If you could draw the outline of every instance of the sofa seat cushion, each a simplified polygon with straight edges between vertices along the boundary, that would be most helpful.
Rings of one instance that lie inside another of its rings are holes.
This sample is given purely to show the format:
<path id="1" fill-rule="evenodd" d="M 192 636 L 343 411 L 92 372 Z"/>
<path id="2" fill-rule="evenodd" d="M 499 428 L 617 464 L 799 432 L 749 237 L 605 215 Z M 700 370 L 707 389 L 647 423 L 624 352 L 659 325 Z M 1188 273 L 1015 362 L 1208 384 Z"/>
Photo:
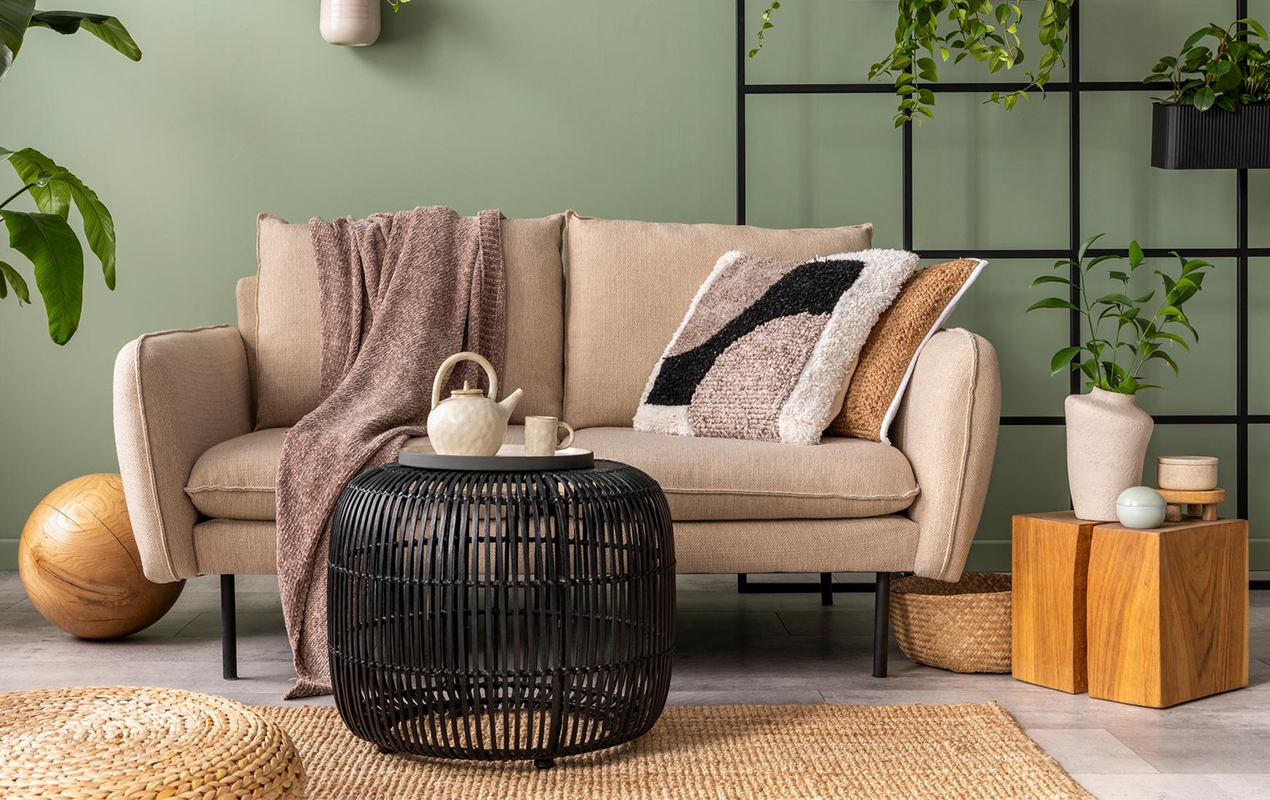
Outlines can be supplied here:
<path id="1" fill-rule="evenodd" d="M 276 519 L 275 495 L 278 471 L 284 439 L 289 428 L 274 428 L 255 431 L 219 444 L 206 451 L 195 463 L 185 490 L 195 508 L 205 516 L 217 519 L 271 521 Z M 507 438 L 508 443 L 523 443 L 523 426 L 509 426 Z M 406 441 L 407 446 L 427 443 L 427 437 L 414 437 Z"/>
<path id="2" fill-rule="evenodd" d="M 824 437 L 820 445 L 802 446 L 760 441 L 684 437 L 635 431 L 630 428 L 591 428 L 576 432 L 575 446 L 592 449 L 597 457 L 625 462 L 643 470 L 663 485 L 674 520 L 846 519 L 879 516 L 899 512 L 913 503 L 919 489 L 907 458 L 895 447 L 853 438 Z"/>

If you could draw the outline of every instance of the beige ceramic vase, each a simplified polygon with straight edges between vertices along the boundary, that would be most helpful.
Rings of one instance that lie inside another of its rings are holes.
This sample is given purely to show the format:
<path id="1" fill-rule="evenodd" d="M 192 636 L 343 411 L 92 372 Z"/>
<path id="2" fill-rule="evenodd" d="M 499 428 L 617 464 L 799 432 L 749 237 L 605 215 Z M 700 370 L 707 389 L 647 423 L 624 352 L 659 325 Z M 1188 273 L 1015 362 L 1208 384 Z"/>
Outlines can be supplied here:
<path id="1" fill-rule="evenodd" d="M 1136 397 L 1094 388 L 1089 394 L 1071 395 L 1065 401 L 1068 476 L 1074 511 L 1077 517 L 1088 520 L 1111 521 L 1117 519 L 1116 499 L 1125 489 L 1141 484 L 1144 459 L 1154 426 L 1152 416 L 1137 406 Z"/>

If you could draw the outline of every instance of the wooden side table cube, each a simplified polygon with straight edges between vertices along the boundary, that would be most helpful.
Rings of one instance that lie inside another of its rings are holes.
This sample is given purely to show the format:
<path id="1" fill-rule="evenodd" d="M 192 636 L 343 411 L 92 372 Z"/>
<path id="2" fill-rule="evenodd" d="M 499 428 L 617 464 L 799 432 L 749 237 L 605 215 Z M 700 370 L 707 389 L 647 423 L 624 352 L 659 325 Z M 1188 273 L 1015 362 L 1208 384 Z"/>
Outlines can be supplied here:
<path id="1" fill-rule="evenodd" d="M 1151 707 L 1164 707 L 1248 685 L 1249 665 L 1248 526 L 1243 520 L 1204 521 L 1191 519 L 1152 530 L 1130 530 L 1116 524 L 1100 524 L 1094 529 L 1089 564 L 1088 593 L 1088 690 L 1091 697 Z"/>
<path id="2" fill-rule="evenodd" d="M 1072 693 L 1086 692 L 1086 584 L 1093 528 L 1099 523 L 1079 519 L 1068 511 L 1019 515 L 1013 518 L 1012 549 L 1012 672 L 1015 679 Z"/>

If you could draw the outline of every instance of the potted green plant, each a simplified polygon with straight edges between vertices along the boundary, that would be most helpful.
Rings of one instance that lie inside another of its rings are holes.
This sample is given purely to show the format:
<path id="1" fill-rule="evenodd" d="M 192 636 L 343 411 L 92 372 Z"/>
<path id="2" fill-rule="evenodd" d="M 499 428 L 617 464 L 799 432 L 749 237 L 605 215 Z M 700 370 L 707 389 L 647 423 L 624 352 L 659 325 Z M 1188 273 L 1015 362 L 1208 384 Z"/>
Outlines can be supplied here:
<path id="1" fill-rule="evenodd" d="M 7 162 L 17 172 L 19 188 L 0 201 L 0 221 L 7 230 L 10 246 L 31 261 L 36 285 L 45 303 L 50 336 L 59 346 L 69 341 L 77 329 L 82 309 L 84 254 L 78 237 L 68 222 L 71 205 L 78 209 L 87 243 L 100 260 L 106 285 L 114 290 L 116 267 L 116 237 L 113 218 L 96 193 L 71 172 L 32 147 L 13 150 L 0 146 L 0 162 Z M 34 10 L 34 0 L 0 0 L 0 81 L 6 77 L 22 47 L 28 28 L 47 28 L 66 36 L 84 30 L 135 62 L 141 58 L 140 49 L 120 21 L 112 16 L 83 12 Z M 19 270 L 0 260 L 0 299 L 6 298 L 11 288 L 19 303 L 30 303 L 29 287 Z M 12 204 L 25 193 L 35 203 L 35 212 L 16 209 Z"/>
<path id="2" fill-rule="evenodd" d="M 1136 241 L 1129 243 L 1127 270 L 1110 268 L 1127 258 L 1115 253 L 1086 259 L 1087 250 L 1101 237 L 1102 233 L 1084 242 L 1075 260 L 1058 260 L 1053 268 L 1076 268 L 1077 282 L 1063 274 L 1044 274 L 1033 281 L 1032 286 L 1053 285 L 1076 289 L 1078 304 L 1063 296 L 1050 296 L 1034 303 L 1026 310 L 1053 309 L 1079 312 L 1089 337 L 1082 345 L 1063 347 L 1052 356 L 1050 364 L 1053 376 L 1077 368 L 1085 375 L 1089 393 L 1070 395 L 1065 402 L 1069 486 L 1076 515 L 1085 520 L 1115 520 L 1115 499 L 1124 489 L 1140 484 L 1146 450 L 1153 430 L 1153 418 L 1137 406 L 1136 395 L 1141 390 L 1161 387 L 1142 381 L 1143 369 L 1152 361 L 1163 361 L 1176 374 L 1180 368 L 1169 351 L 1174 344 L 1190 351 L 1184 333 L 1198 341 L 1198 335 L 1183 307 L 1201 288 L 1210 262 L 1173 253 L 1182 265 L 1176 278 L 1157 268 L 1162 287 L 1135 298 L 1128 293 L 1132 274 L 1145 262 L 1143 251 Z M 1090 284 L 1097 267 L 1108 263 L 1107 276 L 1122 288 L 1090 300 Z"/>
<path id="3" fill-rule="evenodd" d="M 1185 42 L 1178 56 L 1164 56 L 1154 67 L 1145 82 L 1167 84 L 1172 90 L 1166 97 L 1157 98 L 1153 108 L 1152 165 L 1167 169 L 1270 168 L 1270 66 L 1265 49 L 1255 39 L 1266 40 L 1266 29 L 1254 19 L 1240 19 L 1223 28 L 1212 23 L 1195 32 Z"/>
<path id="4" fill-rule="evenodd" d="M 1020 28 L 1026 23 L 1021 0 L 898 0 L 898 16 L 893 51 L 869 68 L 869 79 L 885 76 L 892 79 L 898 99 L 895 127 L 933 115 L 935 91 L 929 84 L 938 84 L 939 63 L 951 60 L 956 64 L 968 57 L 986 64 L 992 75 L 1025 64 L 1025 55 Z M 1037 19 L 1039 44 L 1044 48 L 1035 71 L 1026 70 L 1027 84 L 1014 91 L 990 93 L 988 101 L 1012 109 L 1020 99 L 1029 101 L 1029 91 L 1043 92 L 1055 65 L 1063 62 L 1068 20 L 1075 0 L 1045 0 Z M 748 54 L 753 58 L 763 49 L 767 32 L 774 27 L 773 13 L 782 6 L 779 0 L 774 0 L 764 12 L 755 47 Z"/>

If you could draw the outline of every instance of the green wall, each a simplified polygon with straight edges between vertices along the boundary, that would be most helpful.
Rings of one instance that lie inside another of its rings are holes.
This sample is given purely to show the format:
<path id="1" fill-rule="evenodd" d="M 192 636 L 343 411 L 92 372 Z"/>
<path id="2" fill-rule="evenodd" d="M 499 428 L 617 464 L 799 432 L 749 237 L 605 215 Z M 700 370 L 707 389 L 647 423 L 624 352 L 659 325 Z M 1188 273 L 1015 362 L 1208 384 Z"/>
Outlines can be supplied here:
<path id="1" fill-rule="evenodd" d="M 67 5 L 119 14 L 146 51 L 143 62 L 131 64 L 92 39 L 34 31 L 0 94 L 0 145 L 39 147 L 76 171 L 110 204 L 120 233 L 119 290 L 109 294 L 91 269 L 82 330 L 65 349 L 47 341 L 41 309 L 5 303 L 0 311 L 0 487 L 0 568 L 13 566 L 16 539 L 28 511 L 52 486 L 84 472 L 116 470 L 111 430 L 110 381 L 114 355 L 123 343 L 145 331 L 234 320 L 233 280 L 254 270 L 254 217 L 263 209 L 297 220 L 446 203 L 466 213 L 494 205 L 510 216 L 540 215 L 571 207 L 597 216 L 731 222 L 734 202 L 733 1 L 619 3 L 575 0 L 416 0 L 397 15 L 386 14 L 382 41 L 360 50 L 326 46 L 317 31 L 317 0 L 138 3 L 85 0 Z M 942 97 L 935 118 L 915 133 L 917 248 L 1062 247 L 1066 242 L 1067 103 L 1057 94 L 1007 114 L 975 97 Z M 878 245 L 899 245 L 899 144 L 888 97 L 763 96 L 750 102 L 750 222 L 775 226 L 875 222 Z M 1142 94 L 1097 94 L 1084 97 L 1084 230 L 1108 232 L 1114 245 L 1136 236 L 1147 247 L 1233 246 L 1234 176 L 1228 173 L 1167 173 L 1148 168 L 1149 106 Z M 954 320 L 989 336 L 1001 353 L 1005 414 L 1060 414 L 1066 382 L 1047 376 L 1048 357 L 1064 338 L 1065 319 L 1020 314 L 1036 293 L 1027 283 L 1046 263 L 1001 261 L 991 265 Z M 885 51 L 893 26 L 891 2 L 787 1 L 763 55 L 750 61 L 751 81 L 855 81 Z M 1134 80 L 1197 26 L 1233 16 L 1229 0 L 1101 0 L 1085 4 L 1083 77 Z M 1008 566 L 1008 519 L 1011 512 L 1060 507 L 1066 502 L 1062 428 L 1004 428 L 991 493 L 972 560 L 981 569 Z M 1231 413 L 1234 409 L 1233 268 L 1226 262 L 1192 305 L 1204 338 L 1167 391 L 1144 401 L 1152 412 Z M 1252 434 L 1254 564 L 1270 566 L 1270 444 L 1270 427 Z M 1234 465 L 1234 429 L 1159 427 L 1152 450 L 1215 453 Z M 1270 263 L 1257 262 L 1251 282 L 1254 344 L 1270 336 Z M 1253 245 L 1270 246 L 1270 179 L 1253 174 Z M 1253 345 L 1252 411 L 1270 414 L 1270 348 Z M 1253 15 L 1270 18 L 1270 0 L 1253 0 Z M 964 65 L 948 79 L 981 79 Z"/>

